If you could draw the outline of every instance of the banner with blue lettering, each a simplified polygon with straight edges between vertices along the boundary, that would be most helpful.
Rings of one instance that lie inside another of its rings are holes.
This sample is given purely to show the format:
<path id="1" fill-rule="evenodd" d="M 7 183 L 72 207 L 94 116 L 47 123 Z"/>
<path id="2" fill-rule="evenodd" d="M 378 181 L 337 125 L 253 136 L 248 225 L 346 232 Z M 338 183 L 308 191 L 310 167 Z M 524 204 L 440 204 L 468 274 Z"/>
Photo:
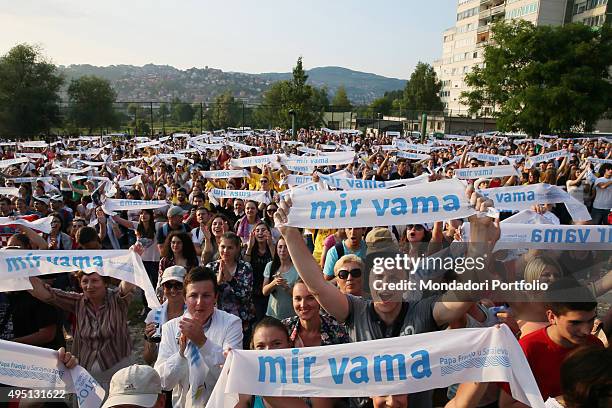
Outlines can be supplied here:
<path id="1" fill-rule="evenodd" d="M 255 156 L 236 159 L 231 159 L 230 162 L 231 166 L 236 167 L 244 168 L 254 166 L 269 164 L 278 161 L 279 157 L 284 157 L 284 155 L 271 154 L 273 155 L 270 155 Z"/>
<path id="2" fill-rule="evenodd" d="M 142 209 L 155 209 L 164 207 L 169 205 L 168 201 L 162 200 L 139 200 L 117 199 L 112 199 L 108 198 L 103 202 L 102 208 L 105 213 L 113 216 L 115 211 L 137 210 Z"/>
<path id="3" fill-rule="evenodd" d="M 349 164 L 353 162 L 355 156 L 355 152 L 331 152 L 333 153 L 328 153 L 322 156 L 298 156 L 294 155 L 289 157 L 282 157 L 281 162 L 287 166 L 317 166 L 338 165 Z"/>
<path id="4" fill-rule="evenodd" d="M 215 198 L 239 198 L 245 200 L 251 200 L 267 204 L 270 202 L 270 196 L 269 192 L 263 191 L 239 190 L 217 189 L 216 188 L 209 191 L 209 196 Z"/>
<path id="5" fill-rule="evenodd" d="M 41 389 L 48 391 L 59 391 L 53 396 L 62 396 L 64 391 L 68 394 L 75 393 L 80 408 L 100 408 L 105 396 L 105 391 L 85 369 L 78 365 L 71 369 L 67 369 L 58 359 L 58 352 L 53 350 L 4 340 L 0 340 L 0 383 L 20 388 Z"/>
<path id="6" fill-rule="evenodd" d="M 108 276 L 131 283 L 143 289 L 148 303 L 151 307 L 159 307 L 160 304 L 145 269 L 140 256 L 131 250 L 41 250 L 34 251 L 26 250 L 7 250 L 0 252 L 0 292 L 33 289 L 28 280 L 18 279 L 27 277 L 67 272 L 73 272 L 81 270 L 87 273 L 95 272 L 102 276 Z"/>
<path id="7" fill-rule="evenodd" d="M 495 250 L 524 248 L 537 249 L 578 250 L 612 250 L 612 227 L 603 225 L 562 225 L 540 224 L 518 224 L 501 222 L 500 226 L 501 232 L 500 238 L 496 244 Z M 463 236 L 469 236 L 469 223 L 465 223 L 462 231 Z"/>
<path id="8" fill-rule="evenodd" d="M 307 228 L 336 228 L 369 227 L 384 225 L 401 225 L 414 223 L 418 224 L 467 217 L 475 213 L 466 197 L 464 184 L 457 179 L 447 179 L 419 185 L 384 189 L 333 191 L 321 191 L 314 196 L 308 190 L 294 189 L 291 194 L 293 205 L 289 214 L 288 225 Z"/>
<path id="9" fill-rule="evenodd" d="M 364 397 L 415 393 L 465 382 L 509 382 L 514 399 L 536 408 L 544 408 L 544 403 L 524 354 L 509 328 L 504 325 L 498 328 L 460 329 L 331 346 L 258 351 L 231 350 L 206 408 L 234 408 L 240 394 L 264 396 L 323 397 Z"/>
<path id="10" fill-rule="evenodd" d="M 537 204 L 547 204 L 564 203 L 573 221 L 590 221 L 591 217 L 585 205 L 574 198 L 560 187 L 551 185 L 544 183 L 520 186 L 502 187 L 478 190 L 479 192 L 494 202 L 494 207 L 500 211 L 517 211 L 528 209 Z"/>
<path id="11" fill-rule="evenodd" d="M 538 163 L 556 159 L 567 156 L 568 154 L 567 150 L 563 149 L 560 150 L 542 154 L 537 156 L 528 157 L 526 158 L 525 167 L 527 169 L 529 169 Z"/>
<path id="12" fill-rule="evenodd" d="M 497 163 L 503 162 L 504 160 L 508 160 L 506 156 L 497 155 L 493 154 L 489 154 L 473 152 L 469 152 L 468 155 L 469 158 L 474 158 L 480 161 L 486 162 Z"/>
<path id="13" fill-rule="evenodd" d="M 215 170 L 213 171 L 200 171 L 200 172 L 204 178 L 220 179 L 235 178 L 240 178 L 249 176 L 247 170 Z"/>
<path id="14" fill-rule="evenodd" d="M 514 176 L 518 176 L 519 174 L 516 168 L 512 165 L 500 165 L 498 166 L 492 166 L 469 168 L 465 168 L 455 169 L 454 176 L 460 179 L 467 179 L 490 178 L 499 177 Z"/>

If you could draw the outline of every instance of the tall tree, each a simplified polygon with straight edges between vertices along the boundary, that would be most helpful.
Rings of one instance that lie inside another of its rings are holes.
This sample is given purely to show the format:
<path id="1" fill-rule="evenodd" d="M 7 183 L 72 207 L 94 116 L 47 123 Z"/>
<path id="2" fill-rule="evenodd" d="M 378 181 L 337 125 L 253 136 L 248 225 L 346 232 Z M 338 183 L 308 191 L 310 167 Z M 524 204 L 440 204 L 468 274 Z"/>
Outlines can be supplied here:
<path id="1" fill-rule="evenodd" d="M 342 85 L 338 87 L 332 100 L 331 104 L 334 109 L 337 109 L 347 111 L 351 110 L 352 106 L 350 101 L 348 98 L 345 87 Z"/>
<path id="2" fill-rule="evenodd" d="M 117 94 L 112 88 L 108 80 L 94 76 L 83 76 L 75 80 L 72 80 L 67 91 L 71 105 L 70 117 L 76 126 L 88 128 L 90 134 L 94 129 L 108 127 L 116 127 L 118 124 L 118 117 L 115 113 L 113 105 L 116 99 Z"/>
<path id="3" fill-rule="evenodd" d="M 301 56 L 293 70 L 293 76 L 291 80 L 275 82 L 264 94 L 262 104 L 255 113 L 256 124 L 260 127 L 269 126 L 291 127 L 291 119 L 290 110 L 295 113 L 297 126 L 304 127 L 321 125 L 323 114 L 329 103 L 326 90 L 320 90 L 307 84 L 308 75 L 304 72 Z"/>
<path id="4" fill-rule="evenodd" d="M 61 123 L 58 92 L 64 81 L 63 77 L 58 73 L 56 67 L 43 56 L 39 48 L 26 44 L 19 44 L 11 49 L 8 53 L 0 57 L 0 132 L 6 136 L 26 137 L 38 134 L 44 131 L 48 132 L 51 128 Z"/>
<path id="5" fill-rule="evenodd" d="M 217 96 L 215 100 L 212 117 L 211 117 L 213 124 L 216 129 L 223 129 L 231 126 L 235 126 L 241 121 L 238 117 L 241 104 L 235 100 L 230 91 L 229 91 Z"/>
<path id="6" fill-rule="evenodd" d="M 493 26 L 494 43 L 484 48 L 484 67 L 475 67 L 464 79 L 472 89 L 462 93 L 462 100 L 468 104 L 471 112 L 477 112 L 487 107 L 495 107 L 493 114 L 497 119 L 497 125 L 500 130 L 521 130 L 531 134 L 566 132 L 578 128 L 589 130 L 610 108 L 612 100 L 612 87 L 609 68 L 612 63 L 612 30 L 608 24 L 597 30 L 582 24 L 570 24 L 563 26 L 534 26 L 525 20 L 513 23 L 499 23 Z"/>
<path id="7" fill-rule="evenodd" d="M 422 111 L 439 111 L 443 110 L 444 106 L 439 96 L 441 88 L 441 84 L 438 79 L 432 66 L 426 63 L 419 62 L 406 85 L 404 92 L 404 102 L 407 110 Z"/>
<path id="8" fill-rule="evenodd" d="M 195 111 L 191 104 L 182 102 L 178 98 L 172 99 L 171 105 L 172 117 L 177 123 L 182 124 L 189 122 L 193 119 Z"/>

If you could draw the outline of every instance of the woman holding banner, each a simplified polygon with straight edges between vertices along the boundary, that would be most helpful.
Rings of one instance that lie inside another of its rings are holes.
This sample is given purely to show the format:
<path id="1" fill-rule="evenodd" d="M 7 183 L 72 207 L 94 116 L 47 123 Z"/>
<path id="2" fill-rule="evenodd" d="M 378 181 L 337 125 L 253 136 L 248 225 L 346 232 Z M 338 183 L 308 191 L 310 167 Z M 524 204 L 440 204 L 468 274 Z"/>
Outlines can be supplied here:
<path id="1" fill-rule="evenodd" d="M 79 270 L 75 275 L 82 289 L 83 293 L 68 292 L 52 288 L 37 277 L 30 277 L 30 281 L 33 287 L 29 292 L 35 297 L 44 302 L 58 307 L 68 312 L 74 313 L 76 317 L 76 328 L 74 332 L 72 353 L 79 356 L 82 365 L 99 383 L 108 392 L 111 377 L 118 370 L 128 366 L 132 363 L 131 359 L 132 343 L 128 327 L 128 308 L 133 296 L 133 285 L 125 281 L 120 282 L 119 287 L 114 289 L 108 287 L 109 278 L 101 276 L 96 272 L 87 274 Z"/>

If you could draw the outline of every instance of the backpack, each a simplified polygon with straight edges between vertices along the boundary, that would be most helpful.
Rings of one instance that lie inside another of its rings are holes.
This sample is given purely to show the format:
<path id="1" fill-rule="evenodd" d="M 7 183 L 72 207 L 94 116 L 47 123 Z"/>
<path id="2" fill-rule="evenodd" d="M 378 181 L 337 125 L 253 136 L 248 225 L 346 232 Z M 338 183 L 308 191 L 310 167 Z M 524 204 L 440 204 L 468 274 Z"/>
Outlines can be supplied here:
<path id="1" fill-rule="evenodd" d="M 334 249 L 335 247 L 338 257 L 337 259 L 339 259 L 343 256 L 345 255 L 344 246 L 342 242 L 342 241 L 340 242 L 335 244 Z"/>

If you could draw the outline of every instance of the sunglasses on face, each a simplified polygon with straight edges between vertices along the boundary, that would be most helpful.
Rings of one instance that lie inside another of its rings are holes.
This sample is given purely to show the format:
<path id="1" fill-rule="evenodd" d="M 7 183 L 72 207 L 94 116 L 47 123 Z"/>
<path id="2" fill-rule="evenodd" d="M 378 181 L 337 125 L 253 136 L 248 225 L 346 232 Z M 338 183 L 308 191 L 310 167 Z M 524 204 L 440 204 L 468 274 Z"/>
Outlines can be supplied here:
<path id="1" fill-rule="evenodd" d="M 407 227 L 408 230 L 415 229 L 417 231 L 424 231 L 424 227 L 422 225 L 416 224 L 411 224 L 407 225 Z"/>
<path id="2" fill-rule="evenodd" d="M 345 269 L 339 270 L 337 275 L 339 279 L 345 280 L 348 279 L 349 274 L 354 278 L 356 278 L 361 277 L 362 273 L 361 269 L 357 268 L 356 269 L 346 270 Z"/>
<path id="3" fill-rule="evenodd" d="M 268 213 L 273 213 L 277 211 L 277 208 L 270 208 L 265 211 Z"/>
<path id="4" fill-rule="evenodd" d="M 182 290 L 183 288 L 183 284 L 180 282 L 166 282 L 165 284 L 164 282 L 164 286 L 167 290 L 171 290 L 173 289 L 178 290 Z"/>

